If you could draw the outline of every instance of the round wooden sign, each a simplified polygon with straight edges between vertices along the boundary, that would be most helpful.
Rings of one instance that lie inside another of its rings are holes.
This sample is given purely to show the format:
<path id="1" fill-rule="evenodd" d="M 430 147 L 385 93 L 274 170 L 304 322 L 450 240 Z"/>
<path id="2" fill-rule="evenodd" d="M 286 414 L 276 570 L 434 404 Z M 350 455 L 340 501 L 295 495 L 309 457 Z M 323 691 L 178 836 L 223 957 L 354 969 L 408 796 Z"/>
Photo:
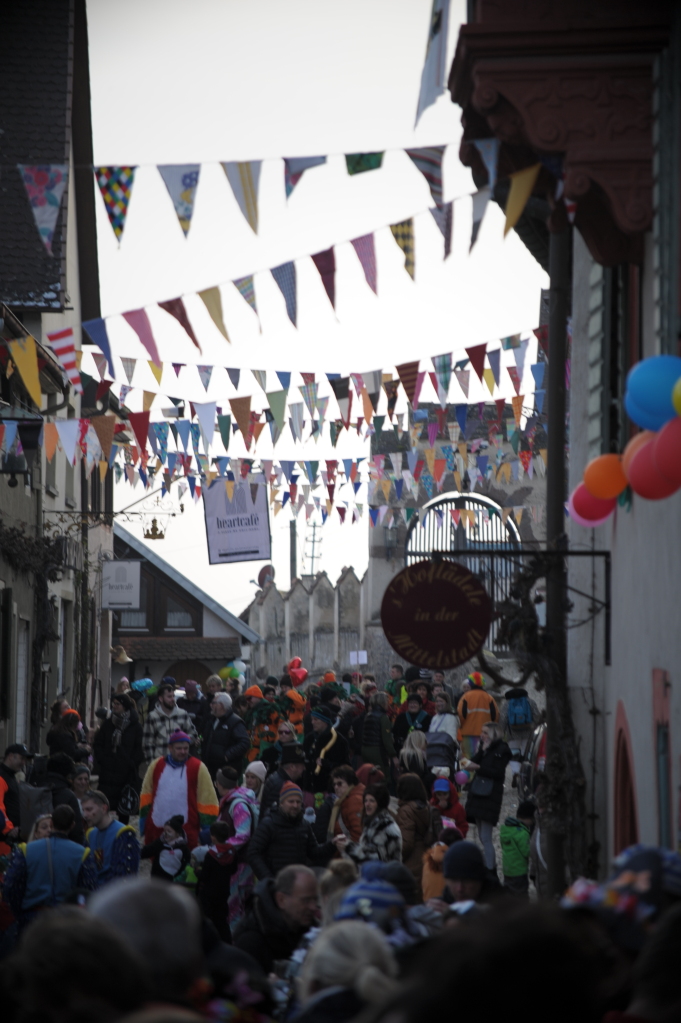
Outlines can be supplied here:
<path id="1" fill-rule="evenodd" d="M 405 568 L 393 579 L 387 588 L 381 605 L 381 621 L 386 636 L 393 649 L 404 659 L 417 667 L 450 669 L 464 663 L 482 649 L 491 621 L 491 602 L 485 587 L 473 573 L 455 561 L 423 561 Z"/>

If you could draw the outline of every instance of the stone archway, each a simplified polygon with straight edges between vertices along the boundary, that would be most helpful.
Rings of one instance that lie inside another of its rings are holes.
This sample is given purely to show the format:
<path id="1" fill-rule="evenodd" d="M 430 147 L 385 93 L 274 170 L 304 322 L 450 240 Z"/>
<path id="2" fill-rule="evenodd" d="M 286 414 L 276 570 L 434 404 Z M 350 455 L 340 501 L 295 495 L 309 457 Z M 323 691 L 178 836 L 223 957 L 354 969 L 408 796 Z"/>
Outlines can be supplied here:
<path id="1" fill-rule="evenodd" d="M 620 700 L 617 711 L 615 753 L 614 802 L 613 852 L 616 855 L 630 845 L 637 844 L 639 840 L 636 801 L 630 736 L 624 708 Z"/>

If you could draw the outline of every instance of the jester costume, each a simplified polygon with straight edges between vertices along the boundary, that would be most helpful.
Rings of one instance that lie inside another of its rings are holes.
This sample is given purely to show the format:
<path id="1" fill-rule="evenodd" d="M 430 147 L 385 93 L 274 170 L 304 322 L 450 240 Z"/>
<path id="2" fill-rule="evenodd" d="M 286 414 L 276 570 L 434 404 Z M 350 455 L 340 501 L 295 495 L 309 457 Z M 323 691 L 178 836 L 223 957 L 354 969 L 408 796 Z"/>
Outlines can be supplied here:
<path id="1" fill-rule="evenodd" d="M 218 802 L 208 768 L 197 758 L 192 756 L 183 762 L 175 761 L 170 754 L 152 761 L 146 772 L 142 786 L 140 805 L 140 831 L 146 846 L 160 837 L 164 825 L 172 816 L 181 815 L 185 823 L 184 828 L 190 850 L 199 845 L 199 832 L 215 821 L 218 815 Z"/>
<path id="2" fill-rule="evenodd" d="M 97 886 L 100 887 L 115 879 L 137 874 L 139 867 L 139 846 L 135 829 L 117 820 L 112 820 L 106 828 L 90 828 L 86 834 L 86 845 L 91 851 L 97 871 Z"/>
<path id="3" fill-rule="evenodd" d="M 282 718 L 284 718 L 293 726 L 299 741 L 302 741 L 304 729 L 304 719 L 306 700 L 304 696 L 296 690 L 292 688 L 281 696 L 277 704 L 280 709 Z"/>
<path id="4" fill-rule="evenodd" d="M 251 686 L 243 695 L 248 696 L 256 696 L 260 695 L 259 702 L 249 709 L 245 718 L 245 723 L 251 738 L 251 747 L 247 757 L 249 763 L 259 758 L 262 751 L 278 740 L 277 730 L 279 723 L 285 716 L 280 711 L 276 703 L 270 702 L 262 698 L 262 691 L 256 686 Z"/>

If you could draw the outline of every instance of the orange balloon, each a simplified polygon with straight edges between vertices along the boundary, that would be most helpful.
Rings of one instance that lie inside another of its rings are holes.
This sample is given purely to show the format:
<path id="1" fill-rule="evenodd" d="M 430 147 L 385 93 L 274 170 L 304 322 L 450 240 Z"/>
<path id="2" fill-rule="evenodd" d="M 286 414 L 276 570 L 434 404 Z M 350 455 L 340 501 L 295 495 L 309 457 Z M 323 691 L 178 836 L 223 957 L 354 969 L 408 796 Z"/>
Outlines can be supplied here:
<path id="1" fill-rule="evenodd" d="M 622 455 L 621 463 L 623 471 L 628 481 L 629 479 L 629 467 L 634 456 L 642 446 L 656 436 L 655 432 L 644 430 L 635 435 L 626 446 Z"/>
<path id="2" fill-rule="evenodd" d="M 615 498 L 627 487 L 627 479 L 622 468 L 622 462 L 620 454 L 606 454 L 595 458 L 589 462 L 584 471 L 583 481 L 586 488 L 592 496 L 604 500 Z"/>

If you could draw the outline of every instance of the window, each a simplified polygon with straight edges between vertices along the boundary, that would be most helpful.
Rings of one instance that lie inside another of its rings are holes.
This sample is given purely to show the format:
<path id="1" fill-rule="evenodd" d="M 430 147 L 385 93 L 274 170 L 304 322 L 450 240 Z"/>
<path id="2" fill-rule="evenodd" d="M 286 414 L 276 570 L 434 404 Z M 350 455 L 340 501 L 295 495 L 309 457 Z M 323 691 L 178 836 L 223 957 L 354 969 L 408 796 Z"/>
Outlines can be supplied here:
<path id="1" fill-rule="evenodd" d="M 17 644 L 17 675 L 16 700 L 15 743 L 25 743 L 28 737 L 27 733 L 29 690 L 29 644 L 30 622 L 20 618 L 18 627 Z"/>
<path id="2" fill-rule="evenodd" d="M 148 579 L 144 572 L 140 572 L 140 606 L 139 610 L 120 610 L 120 629 L 134 631 L 139 630 L 148 631 L 148 613 L 147 615 L 149 587 L 148 584 Z"/>
<path id="3" fill-rule="evenodd" d="M 183 608 L 176 600 L 169 596 L 167 597 L 166 626 L 169 629 L 191 628 L 193 632 L 193 623 L 191 613 Z"/>

